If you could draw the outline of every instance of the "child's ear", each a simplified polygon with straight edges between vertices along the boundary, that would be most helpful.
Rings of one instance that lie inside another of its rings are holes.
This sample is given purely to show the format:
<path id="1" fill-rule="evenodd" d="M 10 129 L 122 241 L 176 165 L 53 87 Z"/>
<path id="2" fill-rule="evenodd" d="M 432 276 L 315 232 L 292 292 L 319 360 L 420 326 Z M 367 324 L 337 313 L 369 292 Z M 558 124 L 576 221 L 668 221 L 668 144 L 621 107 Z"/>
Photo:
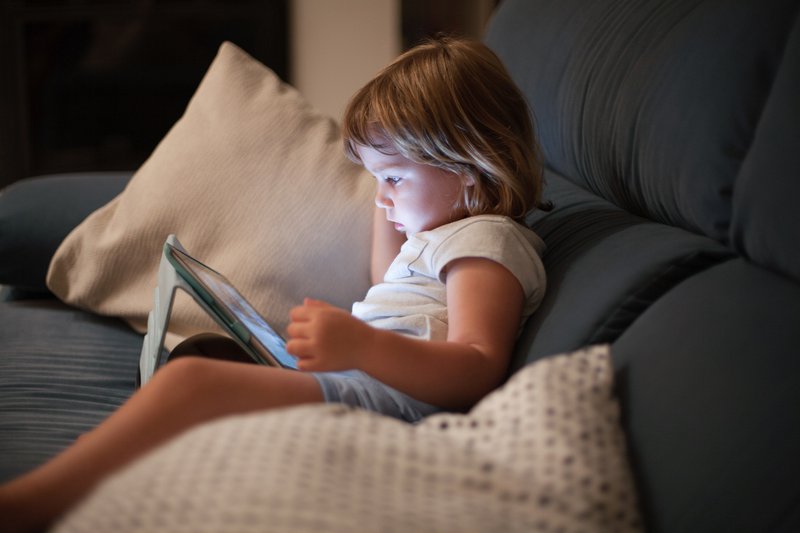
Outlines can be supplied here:
<path id="1" fill-rule="evenodd" d="M 463 174 L 462 177 L 463 183 L 465 187 L 472 187 L 476 185 L 475 179 L 472 175 L 468 174 Z"/>

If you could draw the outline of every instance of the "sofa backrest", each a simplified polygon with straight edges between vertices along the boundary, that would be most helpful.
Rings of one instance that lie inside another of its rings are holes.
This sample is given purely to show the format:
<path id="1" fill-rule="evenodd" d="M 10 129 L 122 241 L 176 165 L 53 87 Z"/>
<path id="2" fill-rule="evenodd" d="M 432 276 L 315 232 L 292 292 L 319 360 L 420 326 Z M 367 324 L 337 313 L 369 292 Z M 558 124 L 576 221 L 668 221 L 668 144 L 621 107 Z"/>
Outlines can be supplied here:
<path id="1" fill-rule="evenodd" d="M 501 57 L 531 103 L 546 164 L 546 196 L 557 204 L 553 213 L 535 213 L 529 221 L 550 244 L 548 278 L 551 294 L 526 330 L 517 359 L 517 366 L 551 352 L 572 349 L 587 343 L 614 341 L 644 309 L 678 282 L 710 266 L 737 256 L 800 281 L 800 212 L 794 205 L 800 194 L 800 28 L 798 0 L 744 0 L 731 3 L 708 0 L 537 0 L 525 1 L 507 0 L 502 3 L 487 31 L 486 41 Z"/>
<path id="2" fill-rule="evenodd" d="M 727 242 L 730 237 L 732 198 L 740 169 L 750 150 L 766 106 L 775 95 L 773 89 L 779 74 L 786 79 L 792 58 L 784 56 L 798 10 L 797 0 L 717 2 L 697 0 L 611 0 L 605 1 L 557 0 L 508 3 L 498 12 L 486 40 L 499 53 L 530 100 L 538 122 L 539 137 L 549 168 L 630 212 Z M 797 103 L 796 95 L 789 94 L 779 107 Z"/>
<path id="3" fill-rule="evenodd" d="M 783 50 L 774 55 L 781 60 L 773 69 L 769 93 L 763 107 L 749 147 L 739 169 L 733 192 L 732 207 L 731 240 L 736 249 L 752 261 L 800 281 L 800 210 L 797 205 L 800 200 L 800 15 L 791 16 L 787 12 L 787 19 L 793 23 Z M 795 12 L 800 14 L 800 6 L 794 1 Z M 772 67 L 777 61 L 763 60 Z"/>
<path id="4" fill-rule="evenodd" d="M 528 221 L 547 243 L 548 291 L 541 307 L 526 326 L 515 356 L 515 368 L 545 356 L 596 342 L 612 342 L 625 427 L 648 526 L 653 531 L 800 531 L 800 356 L 800 208 L 800 12 L 799 0 L 594 0 L 503 0 L 485 36 L 529 99 L 546 162 L 545 197 L 555 203 L 554 211 L 534 214 Z"/>

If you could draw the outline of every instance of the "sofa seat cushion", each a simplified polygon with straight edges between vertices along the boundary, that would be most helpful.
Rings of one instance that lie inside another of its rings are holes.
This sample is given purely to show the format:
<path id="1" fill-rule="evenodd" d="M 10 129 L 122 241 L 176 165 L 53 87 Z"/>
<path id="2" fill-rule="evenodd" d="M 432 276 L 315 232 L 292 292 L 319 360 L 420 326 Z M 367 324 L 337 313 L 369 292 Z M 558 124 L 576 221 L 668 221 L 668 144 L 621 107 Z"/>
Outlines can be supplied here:
<path id="1" fill-rule="evenodd" d="M 656 302 L 613 346 L 626 427 L 645 506 L 652 531 L 800 531 L 800 388 L 797 383 L 800 372 L 800 327 L 800 285 L 739 259 L 712 268 L 685 281 Z"/>
<path id="2" fill-rule="evenodd" d="M 0 302 L 0 437 L 0 482 L 31 470 L 70 444 L 81 434 L 92 429 L 133 392 L 142 338 L 119 320 L 92 315 L 69 307 L 54 299 Z"/>
<path id="3" fill-rule="evenodd" d="M 548 288 L 541 306 L 526 325 L 515 355 L 515 368 L 545 355 L 573 350 L 583 345 L 614 341 L 635 318 L 663 293 L 687 277 L 708 267 L 732 257 L 732 252 L 713 240 L 676 228 L 652 222 L 629 213 L 571 183 L 555 173 L 548 172 L 545 197 L 555 205 L 553 211 L 536 213 L 529 221 L 548 246 L 544 259 L 548 277 Z"/>

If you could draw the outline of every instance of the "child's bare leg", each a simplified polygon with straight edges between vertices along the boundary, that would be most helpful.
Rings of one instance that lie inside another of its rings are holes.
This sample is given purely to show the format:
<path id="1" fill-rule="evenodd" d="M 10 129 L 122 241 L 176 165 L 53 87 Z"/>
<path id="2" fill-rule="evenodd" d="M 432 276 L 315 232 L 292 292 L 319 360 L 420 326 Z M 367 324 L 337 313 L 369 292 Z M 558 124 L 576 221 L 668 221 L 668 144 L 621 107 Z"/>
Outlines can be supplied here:
<path id="1" fill-rule="evenodd" d="M 86 434 L 62 453 L 40 467 L 0 488 L 0 514 L 4 527 L 11 531 L 35 530 L 53 521 L 89 492 L 102 478 L 174 436 L 197 424 L 227 415 L 283 406 L 324 401 L 319 385 L 310 374 L 255 365 L 196 358 L 181 358 L 170 363 L 157 372 L 151 381 L 94 430 Z"/>

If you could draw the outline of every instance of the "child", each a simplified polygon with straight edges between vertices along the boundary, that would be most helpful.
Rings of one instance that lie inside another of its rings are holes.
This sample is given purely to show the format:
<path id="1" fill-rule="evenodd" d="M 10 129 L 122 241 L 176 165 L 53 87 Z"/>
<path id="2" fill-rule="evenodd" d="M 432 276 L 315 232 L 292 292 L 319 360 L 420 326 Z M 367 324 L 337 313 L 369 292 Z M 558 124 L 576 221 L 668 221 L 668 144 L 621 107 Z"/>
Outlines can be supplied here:
<path id="1" fill-rule="evenodd" d="M 298 357 L 301 372 L 197 357 L 181 357 L 168 364 L 104 422 L 50 462 L 0 488 L 0 513 L 7 528 L 22 530 L 47 525 L 89 492 L 103 477 L 188 428 L 224 415 L 311 402 L 343 402 L 414 422 L 439 410 L 465 410 L 501 383 L 506 373 L 512 348 L 522 324 L 540 302 L 545 287 L 541 239 L 519 223 L 539 203 L 541 171 L 527 105 L 497 57 L 482 44 L 442 38 L 410 50 L 385 69 L 354 96 L 342 121 L 346 153 L 376 176 L 377 186 L 371 270 L 374 286 L 350 313 L 310 298 L 290 312 L 288 351 Z"/>

